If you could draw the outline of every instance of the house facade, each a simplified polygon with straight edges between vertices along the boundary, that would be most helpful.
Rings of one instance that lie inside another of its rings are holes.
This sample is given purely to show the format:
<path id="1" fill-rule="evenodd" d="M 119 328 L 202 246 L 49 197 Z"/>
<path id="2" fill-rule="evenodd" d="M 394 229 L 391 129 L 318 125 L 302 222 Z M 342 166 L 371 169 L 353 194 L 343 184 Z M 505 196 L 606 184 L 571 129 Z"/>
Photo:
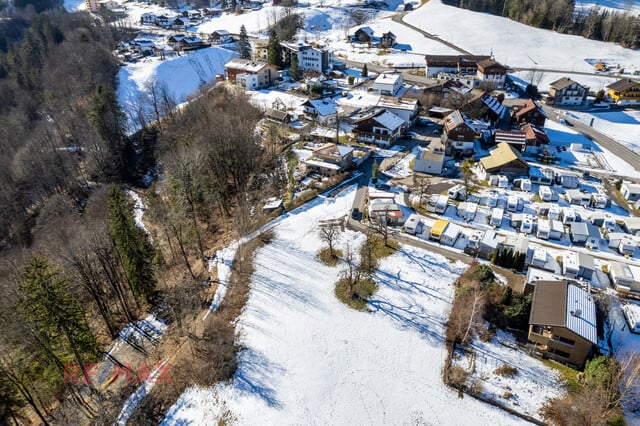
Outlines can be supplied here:
<path id="1" fill-rule="evenodd" d="M 536 104 L 532 99 L 528 99 L 523 104 L 515 105 L 512 109 L 512 119 L 519 125 L 532 124 L 543 128 L 546 120 L 546 115 Z"/>
<path id="2" fill-rule="evenodd" d="M 475 128 L 463 115 L 458 109 L 444 118 L 444 129 L 445 147 L 448 153 L 454 156 L 470 155 L 473 151 L 475 141 L 479 138 L 479 133 Z"/>
<path id="3" fill-rule="evenodd" d="M 308 169 L 315 170 L 327 175 L 331 175 L 351 168 L 353 161 L 353 156 L 354 148 L 349 146 L 334 144 L 336 143 L 328 143 L 314 150 L 311 158 L 304 161 Z"/>
<path id="4" fill-rule="evenodd" d="M 304 71 L 310 71 L 324 73 L 331 69 L 333 65 L 333 51 L 325 47 L 302 43 L 290 43 L 282 42 L 284 60 L 286 64 L 291 64 L 291 57 L 295 55 L 298 62 L 298 69 Z"/>
<path id="5" fill-rule="evenodd" d="M 478 68 L 478 62 L 491 59 L 491 56 L 465 55 L 425 55 L 426 67 L 426 77 L 433 78 L 437 78 L 439 73 L 463 74 L 467 75 L 472 74 L 477 74 Z"/>
<path id="6" fill-rule="evenodd" d="M 277 77 L 277 66 L 265 62 L 235 58 L 226 63 L 224 68 L 226 78 L 249 90 L 263 89 L 271 86 Z"/>
<path id="7" fill-rule="evenodd" d="M 372 42 L 374 35 L 374 31 L 369 27 L 362 27 L 355 31 L 355 33 L 354 38 L 358 41 L 362 43 L 368 43 Z"/>
<path id="8" fill-rule="evenodd" d="M 562 79 L 557 80 L 550 84 L 549 94 L 553 105 L 560 106 L 569 105 L 583 105 L 588 95 L 589 87 L 576 82 L 566 77 L 560 78 Z"/>
<path id="9" fill-rule="evenodd" d="M 393 47 L 396 43 L 396 37 L 391 31 L 384 33 L 383 34 L 380 38 L 379 46 L 383 48 L 389 48 Z"/>
<path id="10" fill-rule="evenodd" d="M 529 322 L 528 340 L 532 349 L 537 354 L 568 364 L 581 368 L 597 343 L 596 312 L 595 302 L 589 292 L 573 284 L 563 281 L 536 281 Z"/>
<path id="11" fill-rule="evenodd" d="M 440 139 L 436 138 L 432 138 L 427 148 L 419 148 L 416 157 L 413 161 L 413 170 L 416 172 L 420 172 L 434 175 L 438 175 L 442 173 L 445 149 Z"/>
<path id="12" fill-rule="evenodd" d="M 355 127 L 353 131 L 356 137 L 359 142 L 376 144 L 383 147 L 389 147 L 395 144 L 404 131 L 404 121 L 399 117 L 391 112 L 384 109 L 379 109 L 355 121 Z"/>
<path id="13" fill-rule="evenodd" d="M 319 99 L 309 99 L 302 104 L 304 112 L 308 119 L 314 120 L 323 125 L 334 124 L 337 116 L 337 105 L 332 98 L 321 98 Z"/>
<path id="14" fill-rule="evenodd" d="M 633 105 L 640 105 L 640 81 L 633 80 L 628 78 L 619 80 L 607 86 L 607 94 L 615 104 L 622 106 Z"/>
<path id="15" fill-rule="evenodd" d="M 477 77 L 481 82 L 481 84 L 486 84 L 498 89 L 504 88 L 508 69 L 493 59 L 485 59 L 477 62 Z"/>
<path id="16" fill-rule="evenodd" d="M 389 74 L 381 73 L 375 79 L 372 87 L 374 92 L 381 95 L 394 96 L 399 90 L 402 86 L 403 82 L 402 74 Z"/>

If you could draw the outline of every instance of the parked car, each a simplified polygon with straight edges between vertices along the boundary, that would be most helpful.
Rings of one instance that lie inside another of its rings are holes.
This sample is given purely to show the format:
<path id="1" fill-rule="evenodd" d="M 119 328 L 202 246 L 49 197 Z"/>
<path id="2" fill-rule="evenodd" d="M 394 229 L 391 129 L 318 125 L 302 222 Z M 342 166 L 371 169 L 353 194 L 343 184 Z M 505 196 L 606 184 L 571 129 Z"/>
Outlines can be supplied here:
<path id="1" fill-rule="evenodd" d="M 353 208 L 352 211 L 351 215 L 352 219 L 356 220 L 360 220 L 361 218 L 361 213 L 358 208 Z"/>

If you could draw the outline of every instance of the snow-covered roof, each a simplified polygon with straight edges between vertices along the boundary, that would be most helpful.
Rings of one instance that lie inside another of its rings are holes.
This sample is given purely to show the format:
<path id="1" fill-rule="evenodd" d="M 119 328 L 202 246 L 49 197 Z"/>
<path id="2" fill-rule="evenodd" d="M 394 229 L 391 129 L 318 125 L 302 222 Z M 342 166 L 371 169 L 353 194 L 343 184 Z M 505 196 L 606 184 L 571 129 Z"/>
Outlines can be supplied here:
<path id="1" fill-rule="evenodd" d="M 376 115 L 371 118 L 375 121 L 382 126 L 390 130 L 394 131 L 400 127 L 404 124 L 404 120 L 403 120 L 395 114 L 384 109 L 381 113 Z"/>
<path id="2" fill-rule="evenodd" d="M 388 84 L 393 85 L 397 83 L 395 82 L 402 81 L 402 76 L 403 75 L 395 73 L 391 74 L 382 73 L 378 75 L 374 81 L 374 85 L 381 84 Z"/>
<path id="3" fill-rule="evenodd" d="M 337 106 L 335 102 L 332 98 L 324 98 L 320 99 L 309 99 L 306 103 L 312 106 L 316 110 L 319 115 L 324 116 L 332 115 L 337 113 Z"/>
<path id="4" fill-rule="evenodd" d="M 314 159 L 308 159 L 306 160 L 305 161 L 305 165 L 306 164 L 322 168 L 325 168 L 334 170 L 338 170 L 342 167 L 339 165 L 328 162 L 325 162 L 320 160 Z"/>
<path id="5" fill-rule="evenodd" d="M 373 37 L 374 35 L 374 31 L 370 27 L 366 26 L 358 29 L 356 32 L 360 31 L 363 32 L 369 36 L 369 37 Z"/>

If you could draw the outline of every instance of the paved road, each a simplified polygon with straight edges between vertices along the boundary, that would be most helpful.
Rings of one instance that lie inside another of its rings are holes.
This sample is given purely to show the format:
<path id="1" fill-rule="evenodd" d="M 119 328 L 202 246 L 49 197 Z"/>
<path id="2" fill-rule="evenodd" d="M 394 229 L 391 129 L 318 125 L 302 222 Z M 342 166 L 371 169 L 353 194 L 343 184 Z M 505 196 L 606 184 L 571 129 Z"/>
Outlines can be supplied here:
<path id="1" fill-rule="evenodd" d="M 558 115 L 572 124 L 574 129 L 590 138 L 594 141 L 631 165 L 636 170 L 640 170 L 640 155 L 622 144 L 587 125 L 574 119 L 567 115 L 564 115 L 565 110 L 556 109 L 546 105 L 541 106 L 551 121 L 559 122 Z"/>

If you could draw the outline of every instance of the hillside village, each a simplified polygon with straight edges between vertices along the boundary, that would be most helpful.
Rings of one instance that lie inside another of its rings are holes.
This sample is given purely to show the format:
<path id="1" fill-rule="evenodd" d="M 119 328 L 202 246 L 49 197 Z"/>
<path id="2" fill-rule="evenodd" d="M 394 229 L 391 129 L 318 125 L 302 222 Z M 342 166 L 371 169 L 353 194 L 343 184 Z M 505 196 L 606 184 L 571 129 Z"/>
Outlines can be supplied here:
<path id="1" fill-rule="evenodd" d="M 221 17 L 256 12 L 279 3 L 243 2 L 208 7 L 150 11 L 134 2 L 85 0 L 88 12 L 108 11 L 119 20 L 134 20 L 139 35 L 115 46 L 114 54 L 124 69 L 153 60 L 170 61 L 218 48 L 228 59 L 213 77 L 202 65 L 192 65 L 205 88 L 209 84 L 245 92 L 263 114 L 256 133 L 262 136 L 264 148 L 283 153 L 288 181 L 286 192 L 265 195 L 262 205 L 255 207 L 283 222 L 294 209 L 331 196 L 349 203 L 332 217 L 362 235 L 373 229 L 405 245 L 418 247 L 454 259 L 467 258 L 469 263 L 490 265 L 519 277 L 514 292 L 532 297 L 526 326 L 521 330 L 499 330 L 494 343 L 477 340 L 471 345 L 506 358 L 505 345 L 535 359 L 553 360 L 580 371 L 595 354 L 616 354 L 616 339 L 628 343 L 627 350 L 640 347 L 640 174 L 623 174 L 618 161 L 603 150 L 597 137 L 581 131 L 586 125 L 580 114 L 594 110 L 613 111 L 640 107 L 640 76 L 596 62 L 593 75 L 607 73 L 610 83 L 595 91 L 576 74 L 562 75 L 550 82 L 548 90 L 534 81 L 524 81 L 518 71 L 489 51 L 452 54 L 416 54 L 398 64 L 360 60 L 335 49 L 330 42 L 306 38 L 274 41 L 273 34 L 239 31 L 216 24 L 216 30 L 201 31 Z M 355 52 L 365 52 L 383 57 L 389 52 L 406 53 L 409 42 L 391 30 L 365 22 L 345 29 L 342 42 Z M 538 421 L 541 402 L 502 396 L 518 383 L 487 380 L 485 398 L 522 419 Z M 468 354 L 454 348 L 454 365 L 466 365 Z M 413 3 L 401 3 L 392 11 L 404 14 L 419 6 Z M 387 3 L 366 1 L 361 8 L 377 10 L 389 7 Z M 488 367 L 478 360 L 477 376 Z"/>

